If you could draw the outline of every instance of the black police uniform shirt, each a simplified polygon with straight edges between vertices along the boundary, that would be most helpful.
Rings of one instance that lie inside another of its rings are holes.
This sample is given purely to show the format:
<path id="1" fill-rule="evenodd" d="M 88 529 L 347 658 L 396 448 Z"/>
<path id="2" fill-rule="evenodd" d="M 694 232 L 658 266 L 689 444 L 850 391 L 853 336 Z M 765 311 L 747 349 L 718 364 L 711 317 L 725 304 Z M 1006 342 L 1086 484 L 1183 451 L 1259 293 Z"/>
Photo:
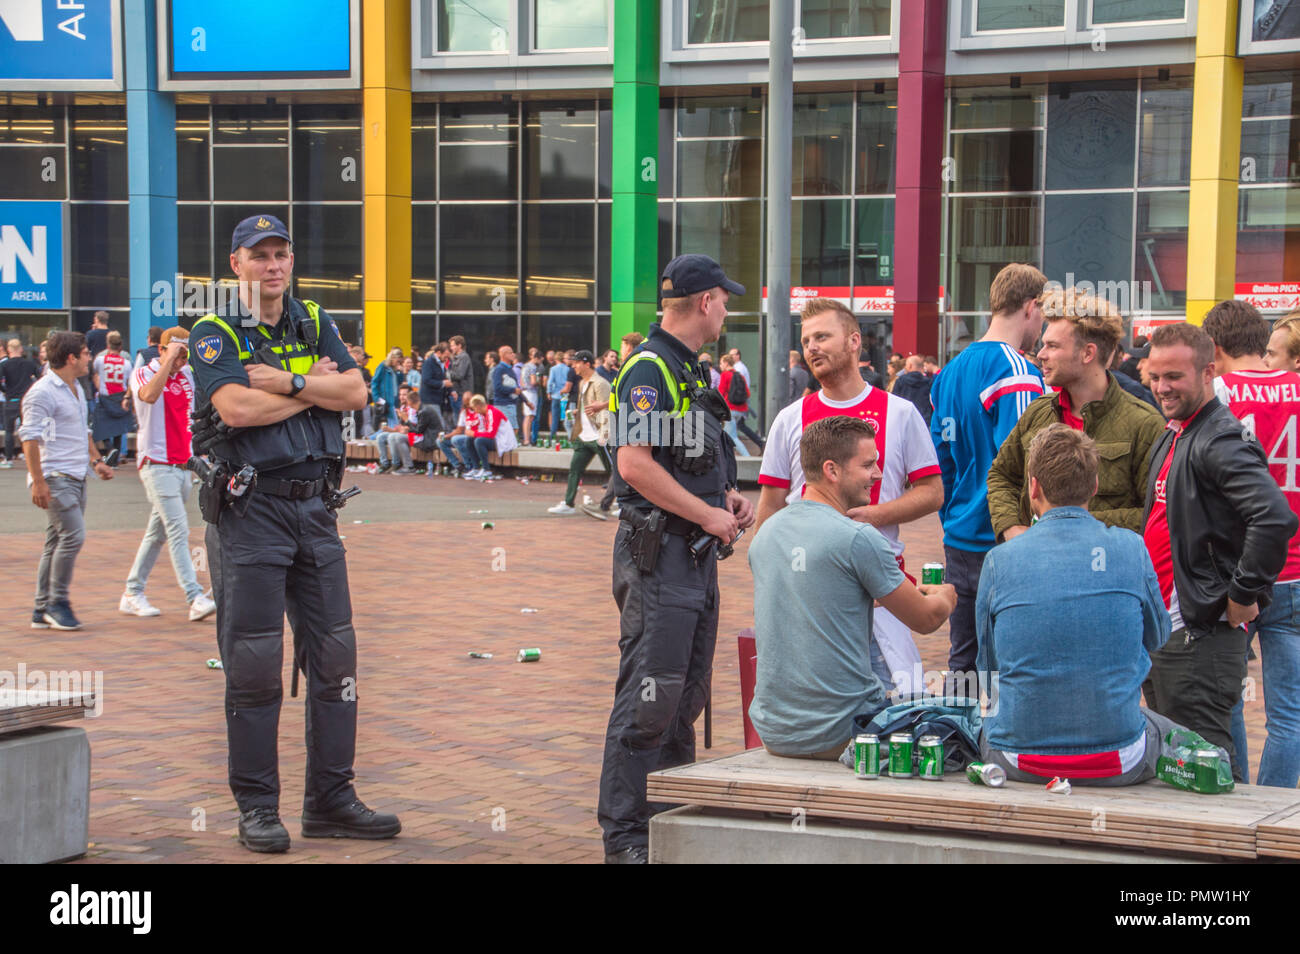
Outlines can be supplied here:
<path id="1" fill-rule="evenodd" d="M 611 440 L 617 446 L 632 444 L 651 445 L 656 461 L 672 472 L 667 450 L 672 444 L 671 431 L 666 427 L 647 429 L 648 440 L 635 433 L 636 415 L 669 414 L 674 408 L 672 393 L 668 389 L 677 387 L 676 382 L 665 382 L 663 373 L 651 357 L 640 359 L 623 373 L 618 381 L 617 404 L 619 410 L 611 419 Z M 665 347 L 678 364 L 686 368 L 688 375 L 698 371 L 697 354 L 655 322 L 649 329 L 649 339 Z M 624 491 L 618 497 L 620 507 L 649 508 L 654 506 L 623 481 Z M 716 488 L 702 494 L 711 504 L 720 506 L 724 495 L 722 481 L 718 479 Z M 676 479 L 694 493 L 699 482 L 674 473 Z M 716 438 L 721 446 L 726 440 L 718 424 Z M 726 474 L 725 461 L 719 460 L 719 465 Z M 633 354 L 646 350 L 644 343 Z M 701 375 L 699 379 L 708 384 L 708 378 Z M 629 355 L 626 364 L 631 363 L 633 355 Z M 671 367 L 675 361 L 664 359 Z M 682 397 L 678 395 L 679 408 Z"/>
<path id="2" fill-rule="evenodd" d="M 249 376 L 239 357 L 239 350 L 227 334 L 207 322 L 199 329 L 205 333 L 193 343 L 190 362 L 198 391 L 207 401 L 219 388 L 231 382 L 249 387 Z M 359 367 L 340 339 L 335 323 L 323 308 L 319 313 L 318 358 L 328 357 L 336 362 L 338 373 Z M 286 296 L 284 313 L 273 326 L 262 323 L 270 333 L 272 342 L 283 341 L 291 308 L 302 317 L 299 328 L 312 320 L 299 300 L 291 300 Z M 308 460 L 295 465 L 275 469 L 274 475 L 283 479 L 314 479 L 320 476 L 321 466 L 318 462 Z M 255 327 L 245 329 L 234 319 L 223 319 L 241 338 L 247 334 L 246 350 L 255 352 L 266 339 Z M 211 347 L 199 348 L 202 343 Z"/>

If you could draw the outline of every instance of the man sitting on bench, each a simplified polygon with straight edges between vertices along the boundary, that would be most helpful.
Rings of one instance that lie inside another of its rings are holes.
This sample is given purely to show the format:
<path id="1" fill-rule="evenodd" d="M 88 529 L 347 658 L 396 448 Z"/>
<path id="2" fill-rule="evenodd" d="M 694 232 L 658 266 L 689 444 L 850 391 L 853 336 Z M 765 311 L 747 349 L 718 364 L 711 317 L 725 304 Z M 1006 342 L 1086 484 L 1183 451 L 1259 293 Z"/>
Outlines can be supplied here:
<path id="1" fill-rule="evenodd" d="M 851 739 L 854 716 L 885 705 L 885 690 L 870 664 L 873 609 L 875 600 L 918 633 L 930 633 L 946 622 L 956 603 L 956 590 L 949 584 L 913 586 L 899 568 L 888 540 L 871 525 L 850 520 L 845 511 L 869 504 L 871 489 L 881 478 L 873 426 L 863 419 L 838 415 L 809 424 L 800 440 L 800 458 L 806 481 L 804 497 L 766 520 L 747 553 L 754 580 L 757 662 L 756 690 L 748 714 L 769 752 L 780 756 L 835 760 Z"/>
<path id="2" fill-rule="evenodd" d="M 1177 724 L 1140 706 L 1142 683 L 1150 668 L 1149 654 L 1169 640 L 1170 624 L 1153 567 L 1141 537 L 1127 529 L 1109 528 L 1090 515 L 1086 506 L 1097 491 L 1098 453 L 1092 438 L 1059 422 L 1041 431 L 1031 442 L 1026 465 L 1031 509 L 1037 520 L 1027 531 L 990 551 L 984 563 L 976 603 L 979 672 L 988 682 L 990 703 L 980 740 L 984 760 L 1001 765 L 1013 780 L 1037 782 L 1059 776 L 1081 785 L 1121 786 L 1154 778 L 1161 738 Z"/>

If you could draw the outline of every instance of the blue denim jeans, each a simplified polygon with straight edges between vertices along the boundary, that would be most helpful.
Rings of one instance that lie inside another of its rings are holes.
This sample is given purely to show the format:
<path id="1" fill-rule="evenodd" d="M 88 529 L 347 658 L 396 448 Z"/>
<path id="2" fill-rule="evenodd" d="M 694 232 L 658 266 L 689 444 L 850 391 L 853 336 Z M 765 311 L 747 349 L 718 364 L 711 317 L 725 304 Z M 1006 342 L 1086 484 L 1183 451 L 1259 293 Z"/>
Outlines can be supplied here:
<path id="1" fill-rule="evenodd" d="M 945 545 L 945 581 L 953 585 L 957 592 L 957 605 L 949 619 L 950 645 L 948 668 L 954 672 L 967 673 L 975 670 L 978 645 L 975 616 L 975 606 L 981 572 L 986 553 L 967 551 Z"/>
<path id="2" fill-rule="evenodd" d="M 508 404 L 494 404 L 494 406 L 503 413 L 511 425 L 512 429 L 518 432 L 519 424 L 517 414 L 517 406 L 513 403 Z"/>
<path id="3" fill-rule="evenodd" d="M 476 437 L 471 440 L 467 440 L 463 446 L 458 444 L 457 448 L 461 450 L 470 469 L 487 469 L 489 465 L 489 454 L 495 451 L 496 447 L 494 438 L 488 437 Z"/>
<path id="4" fill-rule="evenodd" d="M 438 446 L 452 467 L 462 471 L 470 469 L 467 463 L 467 453 L 465 447 L 471 439 L 464 434 L 438 440 Z"/>
<path id="5" fill-rule="evenodd" d="M 553 397 L 550 403 L 551 407 L 550 414 L 550 429 L 553 437 L 564 430 L 564 412 L 563 408 L 564 402 L 562 398 L 558 397 Z"/>
<path id="6" fill-rule="evenodd" d="M 186 469 L 158 464 L 147 464 L 138 472 L 152 511 L 147 526 L 126 583 L 126 591 L 132 595 L 143 595 L 149 576 L 166 542 L 177 582 L 183 591 L 187 602 L 191 602 L 204 592 L 198 581 L 189 546 L 189 529 L 186 505 L 191 493 L 193 477 Z"/>
<path id="7" fill-rule="evenodd" d="M 1295 789 L 1300 779 L 1300 581 L 1274 586 L 1272 603 L 1262 612 L 1256 622 L 1255 631 L 1259 638 L 1267 735 L 1256 780 L 1257 784 Z M 1232 714 L 1233 735 L 1244 776 L 1247 763 L 1243 703 L 1239 701 Z"/>

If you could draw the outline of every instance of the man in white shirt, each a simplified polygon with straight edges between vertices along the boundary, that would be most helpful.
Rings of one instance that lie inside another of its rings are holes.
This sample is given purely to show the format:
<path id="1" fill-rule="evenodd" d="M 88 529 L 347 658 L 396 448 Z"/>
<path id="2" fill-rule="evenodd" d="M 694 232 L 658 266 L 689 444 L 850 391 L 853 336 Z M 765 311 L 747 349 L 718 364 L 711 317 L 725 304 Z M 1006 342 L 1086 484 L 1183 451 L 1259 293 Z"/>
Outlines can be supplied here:
<path id="1" fill-rule="evenodd" d="M 141 481 L 152 509 L 148 525 L 129 575 L 119 605 L 120 612 L 141 617 L 159 616 L 161 612 L 148 601 L 143 590 L 165 540 L 168 546 L 175 575 L 189 605 L 189 619 L 195 622 L 215 613 L 215 603 L 202 592 L 190 554 L 187 504 L 194 478 L 185 467 L 191 455 L 191 416 L 194 406 L 194 378 L 188 363 L 188 332 L 179 326 L 163 331 L 160 342 L 161 356 L 130 373 L 130 387 L 137 410 L 137 464 Z"/>
<path id="2" fill-rule="evenodd" d="M 837 300 L 809 299 L 802 314 L 802 342 L 804 357 L 822 389 L 786 406 L 773 421 L 760 470 L 760 496 L 757 525 L 803 495 L 804 477 L 800 462 L 800 440 L 806 427 L 819 419 L 842 415 L 866 420 L 873 426 L 883 479 L 871 489 L 871 504 L 849 510 L 848 516 L 876 527 L 889 543 L 901 570 L 906 571 L 898 526 L 937 511 L 944 500 L 938 458 L 923 417 L 911 402 L 865 383 L 858 373 L 857 357 L 861 347 L 861 334 L 854 315 Z M 882 659 L 873 651 L 873 667 L 886 686 L 892 685 L 905 695 L 924 690 L 920 657 L 909 627 L 883 608 L 875 616 L 873 636 Z"/>
<path id="3" fill-rule="evenodd" d="M 22 402 L 22 424 L 19 432 L 28 469 L 28 484 L 34 504 L 48 512 L 48 528 L 38 571 L 34 610 L 31 625 L 33 629 L 77 630 L 82 625 L 70 609 L 69 590 L 75 562 L 85 538 L 86 477 L 91 469 L 102 479 L 112 479 L 113 471 L 98 454 L 88 431 L 87 400 L 77 380 L 87 375 L 92 356 L 82 333 L 61 331 L 51 333 L 44 345 L 51 372 L 30 386 Z"/>

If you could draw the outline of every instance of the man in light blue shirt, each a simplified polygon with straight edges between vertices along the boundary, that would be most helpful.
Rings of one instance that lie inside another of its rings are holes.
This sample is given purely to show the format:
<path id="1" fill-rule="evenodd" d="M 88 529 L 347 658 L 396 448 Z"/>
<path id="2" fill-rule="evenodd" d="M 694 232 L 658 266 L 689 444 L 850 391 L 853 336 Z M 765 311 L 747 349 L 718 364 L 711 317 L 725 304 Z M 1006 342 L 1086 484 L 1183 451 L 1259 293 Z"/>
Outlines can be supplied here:
<path id="1" fill-rule="evenodd" d="M 873 526 L 850 519 L 845 512 L 869 504 L 871 488 L 882 478 L 872 426 L 860 418 L 837 416 L 811 423 L 803 432 L 799 451 L 806 481 L 805 496 L 765 521 L 747 554 L 753 575 L 758 664 L 756 690 L 748 713 L 769 752 L 781 756 L 834 760 L 851 740 L 854 715 L 876 710 L 885 704 L 885 690 L 870 666 L 870 640 L 875 600 L 916 631 L 929 634 L 943 624 L 956 604 L 956 592 L 950 584 L 913 586 L 899 569 L 888 541 Z"/>
<path id="2" fill-rule="evenodd" d="M 567 352 L 550 370 L 547 377 L 547 396 L 551 403 L 550 420 L 552 437 L 556 436 L 564 427 L 564 398 L 570 389 L 569 376 L 573 352 Z"/>
<path id="3" fill-rule="evenodd" d="M 983 758 L 1001 765 L 1014 780 L 1037 781 L 1059 776 L 1077 784 L 1122 786 L 1154 777 L 1161 738 L 1177 724 L 1141 707 L 1141 686 L 1150 668 L 1149 654 L 1169 640 L 1170 623 L 1154 569 L 1142 538 L 1130 530 L 1105 526 L 1087 511 L 1087 502 L 1097 493 L 1098 451 L 1092 438 L 1059 422 L 1040 431 L 1031 442 L 1026 463 L 1031 508 L 1037 519 L 1027 531 L 992 549 L 984 560 L 977 596 L 978 669 L 989 687 L 990 707 L 983 724 L 981 747 Z"/>
<path id="4" fill-rule="evenodd" d="M 28 470 L 28 483 L 33 503 L 48 513 L 48 526 L 44 549 L 39 563 L 32 629 L 76 630 L 82 626 L 70 607 L 69 590 L 75 561 L 85 539 L 86 478 L 91 469 L 102 479 L 112 479 L 113 471 L 98 453 L 87 429 L 88 413 L 84 393 L 76 382 L 86 374 L 92 357 L 82 334 L 77 332 L 53 331 L 45 343 L 50 372 L 28 388 L 22 403 L 22 425 L 19 431 Z"/>

